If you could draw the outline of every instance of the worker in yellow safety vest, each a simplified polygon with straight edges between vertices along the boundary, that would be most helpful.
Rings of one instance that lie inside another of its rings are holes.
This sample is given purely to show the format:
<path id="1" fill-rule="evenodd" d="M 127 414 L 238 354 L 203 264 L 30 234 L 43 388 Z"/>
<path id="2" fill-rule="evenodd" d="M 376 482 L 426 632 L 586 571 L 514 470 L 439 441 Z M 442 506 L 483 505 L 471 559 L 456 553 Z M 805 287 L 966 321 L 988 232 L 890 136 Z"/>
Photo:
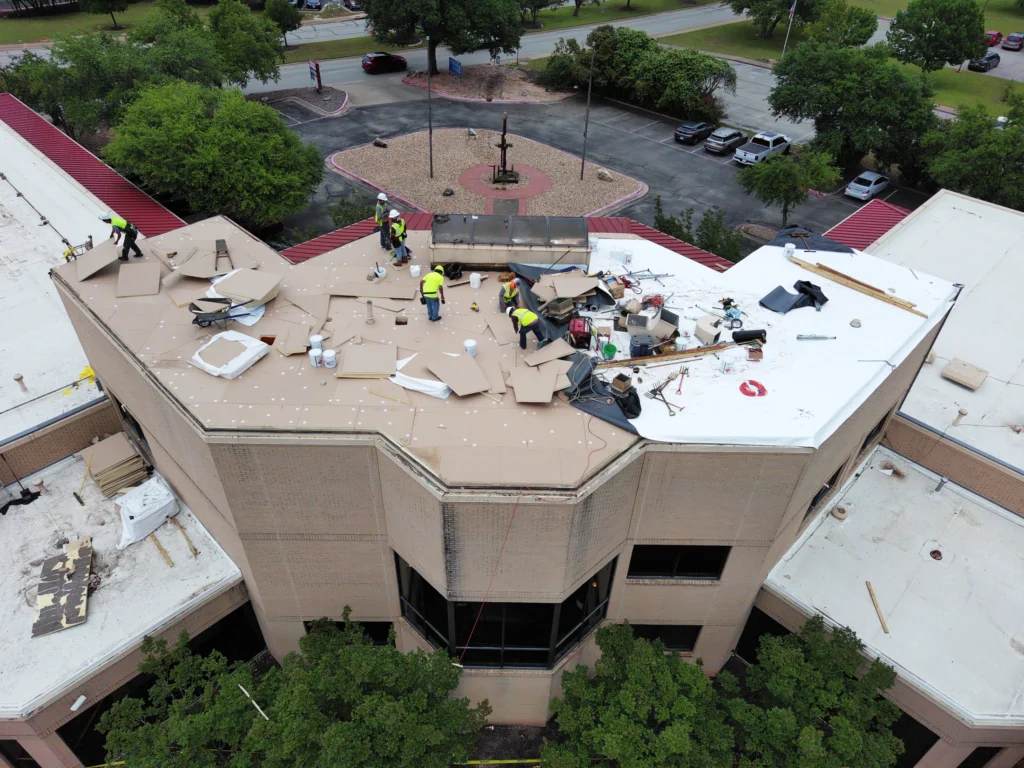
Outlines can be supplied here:
<path id="1" fill-rule="evenodd" d="M 420 286 L 421 294 L 427 307 L 429 321 L 440 321 L 439 304 L 445 303 L 443 284 L 444 278 L 444 268 L 439 265 L 421 279 Z"/>
<path id="2" fill-rule="evenodd" d="M 407 237 L 406 228 L 406 224 L 397 210 L 393 209 L 389 213 L 392 253 L 393 260 L 396 265 L 404 265 L 411 259 L 405 243 Z"/>
<path id="3" fill-rule="evenodd" d="M 387 221 L 388 215 L 388 198 L 386 194 L 382 192 L 378 194 L 374 218 L 376 227 L 380 234 L 380 243 L 382 248 L 386 250 L 390 250 L 390 228 Z"/>
<path id="4" fill-rule="evenodd" d="M 526 350 L 526 341 L 528 332 L 532 331 L 536 337 L 538 342 L 538 350 L 547 343 L 540 331 L 540 318 L 536 313 L 524 308 L 517 309 L 513 307 L 508 307 L 505 312 L 511 319 L 514 330 L 518 332 L 520 336 L 520 348 Z"/>
<path id="5" fill-rule="evenodd" d="M 129 250 L 134 251 L 133 255 L 138 258 L 142 257 L 143 253 L 136 243 L 138 231 L 134 225 L 113 213 L 107 213 L 100 216 L 101 220 L 112 225 L 111 238 L 115 239 L 115 245 L 119 243 L 122 233 L 124 237 L 124 242 L 121 254 L 118 258 L 122 261 L 128 261 Z"/>
<path id="6" fill-rule="evenodd" d="M 510 307 L 514 308 L 518 307 L 519 288 L 519 279 L 514 277 L 506 283 L 502 283 L 499 290 L 499 296 L 500 310 L 504 312 Z"/>

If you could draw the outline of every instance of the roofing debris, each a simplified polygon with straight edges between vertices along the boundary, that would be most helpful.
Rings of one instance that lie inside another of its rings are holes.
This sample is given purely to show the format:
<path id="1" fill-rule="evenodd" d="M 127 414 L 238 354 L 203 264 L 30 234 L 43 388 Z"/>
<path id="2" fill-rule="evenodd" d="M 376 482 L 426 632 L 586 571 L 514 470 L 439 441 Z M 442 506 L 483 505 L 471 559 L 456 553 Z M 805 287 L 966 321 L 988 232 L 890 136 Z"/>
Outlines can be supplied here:
<path id="1" fill-rule="evenodd" d="M 32 637 L 38 637 L 84 623 L 87 617 L 87 596 L 93 556 L 92 540 L 89 536 L 67 544 L 65 554 L 45 559 L 41 567 L 41 575 L 36 595 L 37 615 L 32 628 Z"/>
<path id="2" fill-rule="evenodd" d="M 145 478 L 148 473 L 148 467 L 122 433 L 117 433 L 84 450 L 81 455 L 86 461 L 89 475 L 98 486 L 103 494 L 108 497 L 127 487 L 132 485 Z"/>

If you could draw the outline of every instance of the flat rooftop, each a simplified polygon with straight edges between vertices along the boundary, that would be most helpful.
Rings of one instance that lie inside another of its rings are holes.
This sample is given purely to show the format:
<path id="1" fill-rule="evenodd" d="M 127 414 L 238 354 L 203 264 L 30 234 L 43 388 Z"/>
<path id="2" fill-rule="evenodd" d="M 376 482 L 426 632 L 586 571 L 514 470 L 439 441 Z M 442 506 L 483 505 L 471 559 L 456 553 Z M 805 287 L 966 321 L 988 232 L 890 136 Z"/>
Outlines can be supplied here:
<path id="1" fill-rule="evenodd" d="M 641 398 L 643 413 L 632 424 L 641 437 L 667 442 L 817 447 L 847 418 L 945 315 L 955 291 L 951 284 L 865 255 L 797 251 L 798 257 L 827 264 L 916 303 L 924 318 L 833 283 L 823 283 L 829 301 L 819 313 L 808 307 L 781 316 L 757 305 L 775 287 L 817 277 L 786 260 L 782 249 L 766 246 L 722 274 L 640 237 L 591 235 L 595 245 L 589 268 L 623 274 L 626 269 L 614 254 L 628 247 L 633 259 L 630 269 L 670 274 L 659 282 L 643 281 L 644 293 L 663 293 L 692 338 L 696 317 L 729 295 L 746 311 L 744 327 L 768 330 L 763 362 L 748 362 L 743 349 L 725 351 L 736 371 L 722 374 L 721 360 L 712 356 L 691 360 L 681 395 L 669 397 L 688 407 L 671 419 L 662 403 Z M 119 299 L 114 295 L 119 270 L 114 265 L 79 283 L 74 264 L 58 267 L 56 275 L 208 430 L 298 432 L 381 432 L 452 485 L 575 486 L 634 444 L 639 435 L 578 410 L 557 394 L 551 403 L 518 405 L 513 394 L 436 398 L 381 380 L 340 379 L 329 369 L 312 369 L 305 354 L 285 356 L 275 349 L 235 380 L 215 378 L 187 362 L 214 329 L 197 329 L 187 308 L 176 306 L 163 286 L 156 295 Z M 375 234 L 295 265 L 223 218 L 214 218 L 147 240 L 145 261 L 160 261 L 163 276 L 171 272 L 162 254 L 211 251 L 215 238 L 226 238 L 230 251 L 283 278 L 280 295 L 269 303 L 264 317 L 250 327 L 234 323 L 230 329 L 252 336 L 280 335 L 317 319 L 299 305 L 319 296 L 326 308 L 327 347 L 339 346 L 341 356 L 356 343 L 395 346 L 397 360 L 413 358 L 401 372 L 419 378 L 433 378 L 422 359 L 440 353 L 462 354 L 467 338 L 477 342 L 478 360 L 496 361 L 504 373 L 525 365 L 524 354 L 512 338 L 500 343 L 487 324 L 511 325 L 497 307 L 498 284 L 493 272 L 478 290 L 467 284 L 448 287 L 441 322 L 432 324 L 417 300 L 395 302 L 409 324 L 396 326 L 393 313 L 377 307 L 375 324 L 365 323 L 365 301 L 330 294 L 343 283 L 366 285 L 366 272 L 383 257 Z M 430 233 L 414 231 L 408 237 L 418 265 L 428 266 Z M 414 289 L 420 282 L 405 270 L 389 269 L 383 284 Z M 678 367 L 642 370 L 643 391 Z M 753 378 L 767 389 L 766 397 L 744 397 L 739 384 Z M 797 341 L 801 333 L 837 336 L 835 341 Z M 618 332 L 613 340 L 625 356 L 629 337 Z M 599 372 L 608 381 L 619 371 L 613 368 Z M 531 335 L 527 355 L 536 348 Z"/>
<path id="2" fill-rule="evenodd" d="M 30 505 L 11 507 L 0 521 L 0 629 L 0 719 L 19 719 L 70 691 L 80 682 L 139 643 L 145 635 L 158 631 L 243 580 L 240 571 L 183 503 L 177 517 L 200 554 L 193 558 L 180 532 L 167 522 L 155 534 L 175 564 L 172 571 L 152 541 L 143 540 L 118 551 L 122 527 L 112 499 L 105 498 L 92 480 L 85 482 L 82 507 L 71 494 L 80 488 L 86 462 L 73 455 L 22 481 L 26 484 L 41 477 L 49 491 Z M 94 557 L 92 573 L 99 576 L 99 586 L 88 598 L 86 623 L 35 638 L 31 636 L 37 610 L 35 600 L 42 560 L 63 553 L 63 543 L 88 536 L 92 537 Z"/>
<path id="3" fill-rule="evenodd" d="M 939 476 L 880 446 L 871 454 L 828 507 L 769 574 L 764 588 L 808 613 L 820 613 L 829 623 L 851 627 L 865 644 L 867 656 L 879 656 L 919 689 L 976 726 L 1024 724 L 1024 596 L 1019 587 L 1024 577 L 1024 520 L 951 482 L 938 489 Z M 871 581 L 890 632 L 884 634 L 864 582 Z M 828 513 L 839 504 L 848 514 L 844 521 Z M 941 552 L 941 560 L 932 559 L 932 550 Z"/>
<path id="4" fill-rule="evenodd" d="M 916 270 L 922 270 L 965 286 L 934 346 L 935 362 L 924 366 L 900 410 L 940 432 L 957 439 L 1024 472 L 1024 435 L 1013 431 L 1024 424 L 1024 337 L 1010 331 L 1024 324 L 1024 307 L 1020 302 L 1019 287 L 1024 284 L 1024 214 L 943 189 L 869 248 L 873 256 Z M 976 391 L 942 378 L 942 370 L 954 357 L 988 371 L 988 376 Z M 961 407 L 968 412 L 957 425 L 953 424 Z"/>
<path id="5" fill-rule="evenodd" d="M 88 361 L 48 275 L 49 269 L 63 262 L 64 238 L 76 246 L 92 235 L 97 244 L 109 235 L 109 228 L 97 218 L 107 208 L 6 124 L 0 121 L 0 143 L 3 147 L 0 171 L 7 179 L 0 179 L 0 329 L 0 443 L 79 406 L 102 397 L 93 381 L 80 381 Z M 27 391 L 22 391 L 13 377 L 20 372 Z"/>

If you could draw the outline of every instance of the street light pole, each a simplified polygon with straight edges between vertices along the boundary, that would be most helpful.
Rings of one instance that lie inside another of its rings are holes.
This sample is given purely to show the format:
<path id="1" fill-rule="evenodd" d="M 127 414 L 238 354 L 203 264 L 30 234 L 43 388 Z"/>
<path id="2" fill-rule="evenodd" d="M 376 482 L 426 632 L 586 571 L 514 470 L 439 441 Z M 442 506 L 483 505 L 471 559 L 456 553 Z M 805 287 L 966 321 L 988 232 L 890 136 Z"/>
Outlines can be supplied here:
<path id="1" fill-rule="evenodd" d="M 591 97 L 594 63 L 594 59 L 597 47 L 593 47 L 592 52 L 588 85 L 587 104 L 586 108 L 585 123 L 583 138 L 583 149 L 581 163 L 580 180 L 584 180 L 584 174 L 587 139 L 589 123 L 589 113 Z"/>
<path id="2" fill-rule="evenodd" d="M 429 155 L 429 177 L 433 180 L 432 133 L 432 115 L 431 92 L 431 70 L 430 57 L 428 56 L 428 133 Z M 428 52 L 430 48 L 430 36 L 426 35 L 426 40 Z"/>

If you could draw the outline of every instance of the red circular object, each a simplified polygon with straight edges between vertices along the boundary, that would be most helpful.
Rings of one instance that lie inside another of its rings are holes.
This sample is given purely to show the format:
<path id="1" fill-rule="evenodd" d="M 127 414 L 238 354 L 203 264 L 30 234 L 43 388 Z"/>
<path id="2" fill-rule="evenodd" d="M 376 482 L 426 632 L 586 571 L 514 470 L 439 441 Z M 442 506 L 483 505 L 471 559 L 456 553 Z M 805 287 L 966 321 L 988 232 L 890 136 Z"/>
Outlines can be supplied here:
<path id="1" fill-rule="evenodd" d="M 742 394 L 749 397 L 762 397 L 767 394 L 767 390 L 765 386 L 756 380 L 748 380 L 741 383 L 739 387 Z"/>

